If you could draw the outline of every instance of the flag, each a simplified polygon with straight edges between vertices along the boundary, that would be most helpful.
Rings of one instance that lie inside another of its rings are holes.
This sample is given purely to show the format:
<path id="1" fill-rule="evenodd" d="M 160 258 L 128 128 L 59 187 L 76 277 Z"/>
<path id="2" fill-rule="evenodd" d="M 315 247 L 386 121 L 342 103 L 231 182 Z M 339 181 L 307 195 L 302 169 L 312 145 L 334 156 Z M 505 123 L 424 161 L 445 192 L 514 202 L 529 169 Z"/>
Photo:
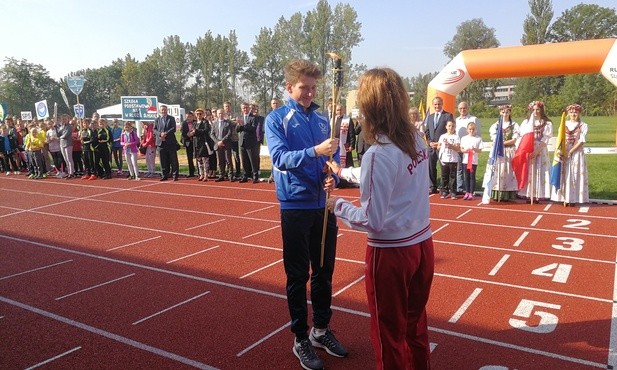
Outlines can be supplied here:
<path id="1" fill-rule="evenodd" d="M 490 171 L 484 180 L 484 191 L 482 201 L 483 204 L 488 204 L 490 201 L 490 197 L 493 185 L 494 175 L 496 171 L 496 165 L 499 157 L 504 157 L 503 123 L 502 115 L 500 115 L 497 126 L 496 138 L 491 151 L 488 162 L 487 171 Z M 468 163 L 472 162 L 468 157 Z"/>
<path id="2" fill-rule="evenodd" d="M 518 188 L 520 189 L 524 188 L 528 180 L 528 167 L 529 165 L 528 160 L 529 156 L 533 153 L 534 149 L 534 131 L 532 131 L 523 135 L 523 136 L 513 157 L 512 162 L 512 167 L 518 182 Z"/>
<path id="3" fill-rule="evenodd" d="M 420 114 L 420 118 L 423 122 L 424 121 L 426 114 L 425 110 L 424 112 L 423 102 L 421 99 L 420 102 L 418 109 Z"/>
<path id="4" fill-rule="evenodd" d="M 566 149 L 565 146 L 565 126 L 566 114 L 564 111 L 562 114 L 561 122 L 559 127 L 557 139 L 555 145 L 554 157 L 553 160 L 550 175 L 550 181 L 551 185 L 555 187 L 556 191 L 560 189 L 561 176 L 562 168 L 562 158 L 564 158 Z"/>

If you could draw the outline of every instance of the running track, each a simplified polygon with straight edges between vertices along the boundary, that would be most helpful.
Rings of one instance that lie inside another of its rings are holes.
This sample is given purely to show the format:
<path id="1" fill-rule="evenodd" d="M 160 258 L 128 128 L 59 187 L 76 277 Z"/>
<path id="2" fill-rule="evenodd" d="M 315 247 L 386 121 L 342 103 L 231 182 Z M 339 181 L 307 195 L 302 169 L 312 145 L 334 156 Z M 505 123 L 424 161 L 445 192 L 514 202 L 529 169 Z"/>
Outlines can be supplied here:
<path id="1" fill-rule="evenodd" d="M 278 209 L 273 184 L 202 183 L 185 179 L 175 182 L 110 180 L 94 181 L 48 179 L 34 182 L 22 176 L 0 177 L 0 369 L 53 368 L 64 369 L 119 368 L 300 369 L 292 350 L 285 296 Z M 617 207 L 607 205 L 567 208 L 553 204 L 490 204 L 432 197 L 431 217 L 436 251 L 436 272 L 428 308 L 433 369 L 604 369 L 614 367 L 617 336 L 616 281 Z M 347 359 L 334 358 L 320 351 L 328 369 L 373 369 L 373 357 L 368 335 L 368 315 L 363 280 L 364 234 L 345 229 L 341 223 L 335 272 L 332 328 L 351 353 Z M 358 200 L 357 189 L 344 189 L 335 194 Z"/>

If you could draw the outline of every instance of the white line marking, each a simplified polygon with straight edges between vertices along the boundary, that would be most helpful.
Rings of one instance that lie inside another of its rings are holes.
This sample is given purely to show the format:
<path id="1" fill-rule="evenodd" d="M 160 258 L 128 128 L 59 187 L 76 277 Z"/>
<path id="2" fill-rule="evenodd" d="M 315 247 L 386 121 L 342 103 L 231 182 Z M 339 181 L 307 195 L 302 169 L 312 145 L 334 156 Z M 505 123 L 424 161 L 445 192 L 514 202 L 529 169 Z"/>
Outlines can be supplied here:
<path id="1" fill-rule="evenodd" d="M 280 225 L 279 225 L 266 229 L 260 231 L 243 237 L 242 239 L 246 239 L 256 235 L 264 233 L 275 229 L 280 227 Z"/>
<path id="2" fill-rule="evenodd" d="M 180 260 L 195 256 L 196 255 L 215 249 L 220 247 L 218 245 L 210 248 L 199 251 L 182 257 L 177 258 L 173 260 L 166 262 L 168 264 L 176 262 Z"/>
<path id="3" fill-rule="evenodd" d="M 268 339 L 280 332 L 291 325 L 291 323 L 289 322 L 275 330 L 251 345 L 235 355 L 238 357 L 240 357 Z"/>
<path id="4" fill-rule="evenodd" d="M 509 258 L 510 256 L 509 254 L 505 254 L 495 266 L 489 273 L 489 276 L 495 276 L 500 269 L 505 263 Z"/>
<path id="5" fill-rule="evenodd" d="M 135 275 L 135 273 L 133 273 L 128 275 L 111 280 L 100 284 L 95 285 L 91 287 L 87 288 L 71 293 L 55 298 L 56 301 L 61 300 L 68 297 L 94 289 L 100 287 L 119 281 Z"/>
<path id="6" fill-rule="evenodd" d="M 79 346 L 72 349 L 53 357 L 25 369 L 25 370 L 29 370 L 34 369 L 52 362 L 58 359 L 78 350 L 82 348 L 83 347 Z"/>
<path id="7" fill-rule="evenodd" d="M 472 278 L 439 273 L 435 273 L 434 275 L 446 278 L 449 278 L 457 280 L 470 281 L 474 282 L 511 288 L 545 293 L 563 296 L 583 299 L 605 303 L 611 303 L 614 301 L 612 299 L 608 299 L 588 296 L 581 295 L 549 290 L 530 287 L 512 284 L 505 283 Z"/>
<path id="8" fill-rule="evenodd" d="M 431 342 L 430 343 L 430 353 L 432 353 L 437 346 L 439 344 Z"/>
<path id="9" fill-rule="evenodd" d="M 364 279 L 365 277 L 363 274 L 362 276 L 342 288 L 334 294 L 333 293 L 332 297 L 336 297 L 337 296 L 345 291 L 358 283 Z"/>
<path id="10" fill-rule="evenodd" d="M 18 276 L 37 271 L 64 264 L 70 262 L 74 261 L 71 259 L 72 260 L 68 260 L 45 266 L 37 268 L 22 272 L 7 276 L 0 278 L 0 281 L 3 280 Z"/>
<path id="11" fill-rule="evenodd" d="M 542 215 L 538 215 L 534 221 L 532 222 L 531 226 L 534 227 L 535 227 L 542 218 L 543 217 Z"/>
<path id="12" fill-rule="evenodd" d="M 460 219 L 461 218 L 468 213 L 472 211 L 473 210 L 469 209 L 467 210 L 457 217 L 456 218 L 456 219 Z"/>
<path id="13" fill-rule="evenodd" d="M 107 252 L 123 248 L 139 244 L 157 239 L 161 237 L 162 236 L 158 236 L 150 238 L 142 240 L 141 240 L 131 243 L 116 247 L 112 248 L 106 250 Z"/>
<path id="14" fill-rule="evenodd" d="M 482 291 L 482 288 L 475 288 L 473 292 L 471 294 L 465 301 L 448 321 L 448 322 L 452 323 L 456 323 L 459 320 L 469 307 Z"/>
<path id="15" fill-rule="evenodd" d="M 495 251 L 534 255 L 568 259 L 579 261 L 583 261 L 606 264 L 614 264 L 614 261 L 600 260 L 581 257 L 570 256 L 557 254 L 538 252 L 520 250 L 516 249 L 488 246 L 477 245 L 458 242 L 454 242 L 438 240 L 434 240 L 434 243 L 439 243 L 457 246 L 458 247 L 466 247 L 482 249 L 495 250 Z"/>
<path id="16" fill-rule="evenodd" d="M 272 205 L 270 206 L 269 206 L 262 208 L 247 212 L 243 214 L 244 216 L 259 212 L 275 207 L 276 206 Z"/>
<path id="17" fill-rule="evenodd" d="M 132 324 L 132 325 L 136 325 L 140 323 L 150 319 L 180 306 L 187 303 L 199 298 L 205 295 L 210 293 L 210 291 L 206 291 L 206 292 L 200 294 L 194 297 L 188 299 L 184 301 L 178 303 L 172 306 L 141 319 L 133 323 Z"/>
<path id="18" fill-rule="evenodd" d="M 436 230 L 432 232 L 432 235 L 434 235 L 438 232 L 445 228 L 445 227 L 449 226 L 449 223 L 446 223 Z"/>
<path id="19" fill-rule="evenodd" d="M 526 231 L 521 234 L 521 235 L 513 245 L 513 247 L 519 247 L 524 240 L 529 234 L 530 233 Z"/>
<path id="20" fill-rule="evenodd" d="M 185 229 L 185 231 L 187 231 L 202 227 L 214 224 L 225 221 L 227 219 L 221 219 L 214 221 L 203 224 L 202 224 L 188 228 Z"/>
<path id="21" fill-rule="evenodd" d="M 542 356 L 585 365 L 606 369 L 606 364 L 599 363 L 572 357 L 565 356 L 558 354 L 539 350 L 494 340 L 475 336 L 429 326 L 428 329 L 435 332 L 460 338 L 462 338 L 478 342 L 497 346 Z"/>
<path id="22" fill-rule="evenodd" d="M 70 319 L 64 317 L 38 308 L 21 303 L 2 296 L 0 296 L 0 301 L 23 309 L 53 320 L 55 320 L 63 323 L 121 343 L 142 350 L 191 366 L 201 369 L 210 370 L 219 370 L 216 368 L 205 364 L 164 350 L 154 347 L 145 344 L 116 334 Z"/>
<path id="23" fill-rule="evenodd" d="M 283 259 L 279 259 L 281 260 L 276 261 L 258 269 L 242 276 L 241 275 L 240 279 L 243 279 L 254 274 L 264 270 L 280 263 L 284 260 Z"/>
<path id="24" fill-rule="evenodd" d="M 608 361 L 609 369 L 614 369 L 617 365 L 617 300 L 617 267 L 616 265 L 614 276 L 613 291 L 612 314 L 610 328 Z M 614 262 L 617 264 L 617 255 Z"/>
<path id="25" fill-rule="evenodd" d="M 552 204 L 548 203 L 550 204 L 547 204 L 545 208 L 542 210 L 546 212 L 551 208 Z"/>
<path id="26" fill-rule="evenodd" d="M 583 206 L 585 207 L 580 207 L 578 212 L 581 213 L 588 213 L 589 211 L 589 207 L 587 206 Z"/>

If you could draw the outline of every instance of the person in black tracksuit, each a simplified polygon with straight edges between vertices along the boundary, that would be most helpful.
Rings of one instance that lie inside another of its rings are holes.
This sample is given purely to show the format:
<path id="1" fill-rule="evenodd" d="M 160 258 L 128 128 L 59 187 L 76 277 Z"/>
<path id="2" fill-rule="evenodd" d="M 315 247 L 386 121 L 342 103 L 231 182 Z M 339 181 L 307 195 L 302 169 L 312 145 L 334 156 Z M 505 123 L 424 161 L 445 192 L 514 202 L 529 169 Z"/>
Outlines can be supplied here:
<path id="1" fill-rule="evenodd" d="M 98 177 L 105 179 L 111 179 L 110 152 L 110 142 L 112 139 L 111 131 L 107 124 L 107 120 L 102 117 L 99 121 L 100 126 L 97 131 L 98 157 L 97 167 Z"/>

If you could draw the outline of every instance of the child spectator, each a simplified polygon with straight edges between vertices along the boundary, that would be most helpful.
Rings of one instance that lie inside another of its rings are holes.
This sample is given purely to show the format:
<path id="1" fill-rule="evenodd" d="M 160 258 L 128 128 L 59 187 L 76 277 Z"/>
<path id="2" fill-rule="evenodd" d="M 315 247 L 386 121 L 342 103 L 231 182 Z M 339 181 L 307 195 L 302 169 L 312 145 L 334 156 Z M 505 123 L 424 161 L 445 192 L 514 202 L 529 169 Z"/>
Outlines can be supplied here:
<path id="1" fill-rule="evenodd" d="M 438 154 L 441 165 L 442 184 L 441 185 L 441 198 L 444 199 L 448 197 L 448 188 L 451 199 L 457 199 L 456 192 L 456 188 L 457 184 L 456 179 L 456 174 L 459 156 L 458 153 L 460 149 L 460 140 L 455 131 L 455 122 L 452 120 L 448 120 L 446 124 L 446 133 L 440 136 L 438 142 L 439 154 Z"/>
<path id="2" fill-rule="evenodd" d="M 483 145 L 481 137 L 475 136 L 476 128 L 475 123 L 471 122 L 466 126 L 468 134 L 461 139 L 460 149 L 463 154 L 463 163 L 465 168 L 464 173 L 464 189 L 465 193 L 464 200 L 473 200 L 474 196 L 476 179 L 476 170 L 478 162 L 478 153 L 482 151 Z"/>

